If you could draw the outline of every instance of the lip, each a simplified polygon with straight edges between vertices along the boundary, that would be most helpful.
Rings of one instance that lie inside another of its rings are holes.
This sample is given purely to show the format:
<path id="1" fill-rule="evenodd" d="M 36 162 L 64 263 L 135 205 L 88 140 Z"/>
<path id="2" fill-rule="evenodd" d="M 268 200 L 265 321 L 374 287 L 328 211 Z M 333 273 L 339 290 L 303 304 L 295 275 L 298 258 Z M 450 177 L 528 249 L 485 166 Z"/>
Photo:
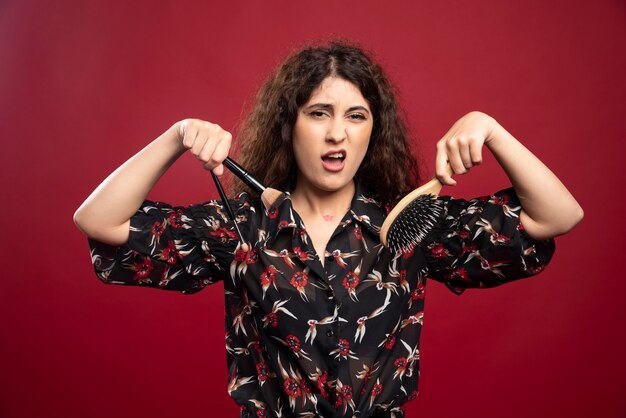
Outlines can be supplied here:
<path id="1" fill-rule="evenodd" d="M 327 171 L 332 172 L 338 172 L 342 171 L 345 166 L 345 160 L 347 157 L 347 152 L 343 149 L 339 149 L 335 150 L 330 150 L 321 156 L 322 164 L 323 168 Z M 336 160 L 330 161 L 324 160 L 324 158 L 336 153 L 340 153 L 344 155 L 343 160 Z"/>
<path id="2" fill-rule="evenodd" d="M 334 150 L 329 150 L 329 151 L 322 155 L 322 158 L 326 157 L 330 155 L 340 153 L 344 155 L 344 160 L 346 155 L 347 157 L 347 153 L 345 149 L 332 149 Z"/>

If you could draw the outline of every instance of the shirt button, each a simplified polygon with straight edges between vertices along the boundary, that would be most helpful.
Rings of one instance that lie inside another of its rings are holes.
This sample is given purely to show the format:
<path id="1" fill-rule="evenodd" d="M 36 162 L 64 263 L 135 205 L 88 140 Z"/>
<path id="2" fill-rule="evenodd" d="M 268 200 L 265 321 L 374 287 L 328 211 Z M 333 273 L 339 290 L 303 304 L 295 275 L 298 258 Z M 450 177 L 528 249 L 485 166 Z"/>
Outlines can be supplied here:
<path id="1" fill-rule="evenodd" d="M 328 337 L 332 337 L 334 334 L 333 330 L 328 330 L 326 333 L 326 334 Z"/>

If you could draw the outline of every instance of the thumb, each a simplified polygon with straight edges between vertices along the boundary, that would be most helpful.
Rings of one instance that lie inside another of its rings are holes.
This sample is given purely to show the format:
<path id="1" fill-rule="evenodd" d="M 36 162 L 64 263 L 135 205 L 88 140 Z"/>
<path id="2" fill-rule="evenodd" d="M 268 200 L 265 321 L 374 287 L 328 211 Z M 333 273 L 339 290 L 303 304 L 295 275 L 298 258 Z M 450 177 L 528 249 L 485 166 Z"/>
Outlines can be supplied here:
<path id="1" fill-rule="evenodd" d="M 219 164 L 219 165 L 214 168 L 213 168 L 212 172 L 216 175 L 218 176 L 222 176 L 224 173 L 224 168 L 223 164 Z"/>

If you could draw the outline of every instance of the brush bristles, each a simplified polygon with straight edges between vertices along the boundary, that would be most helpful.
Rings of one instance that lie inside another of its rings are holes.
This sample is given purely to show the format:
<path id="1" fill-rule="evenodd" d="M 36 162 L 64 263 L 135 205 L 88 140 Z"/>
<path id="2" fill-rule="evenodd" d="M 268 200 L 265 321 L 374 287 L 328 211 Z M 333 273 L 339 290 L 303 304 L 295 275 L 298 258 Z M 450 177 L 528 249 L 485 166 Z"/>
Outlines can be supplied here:
<path id="1" fill-rule="evenodd" d="M 267 210 L 271 210 L 271 208 L 275 206 L 278 201 L 284 196 L 284 193 L 272 188 L 266 188 L 261 195 L 261 199 L 264 206 Z"/>
<path id="2" fill-rule="evenodd" d="M 397 216 L 390 227 L 387 236 L 389 247 L 392 252 L 409 252 L 424 239 L 441 217 L 443 210 L 443 203 L 434 196 L 429 194 L 425 194 L 418 197 L 405 207 Z"/>

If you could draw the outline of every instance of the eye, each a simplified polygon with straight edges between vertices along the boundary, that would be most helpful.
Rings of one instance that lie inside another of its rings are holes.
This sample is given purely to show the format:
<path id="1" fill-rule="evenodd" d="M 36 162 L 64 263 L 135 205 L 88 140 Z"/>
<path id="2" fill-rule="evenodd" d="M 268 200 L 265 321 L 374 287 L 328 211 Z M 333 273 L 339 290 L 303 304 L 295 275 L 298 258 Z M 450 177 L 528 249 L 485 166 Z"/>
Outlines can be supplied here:
<path id="1" fill-rule="evenodd" d="M 348 118 L 352 120 L 358 121 L 362 121 L 367 120 L 367 116 L 361 113 L 353 113 L 348 115 Z"/>
<path id="2" fill-rule="evenodd" d="M 314 110 L 309 112 L 309 116 L 313 117 L 314 118 L 322 118 L 327 115 L 327 113 L 323 111 L 319 110 Z"/>

